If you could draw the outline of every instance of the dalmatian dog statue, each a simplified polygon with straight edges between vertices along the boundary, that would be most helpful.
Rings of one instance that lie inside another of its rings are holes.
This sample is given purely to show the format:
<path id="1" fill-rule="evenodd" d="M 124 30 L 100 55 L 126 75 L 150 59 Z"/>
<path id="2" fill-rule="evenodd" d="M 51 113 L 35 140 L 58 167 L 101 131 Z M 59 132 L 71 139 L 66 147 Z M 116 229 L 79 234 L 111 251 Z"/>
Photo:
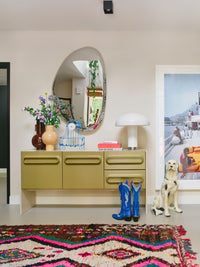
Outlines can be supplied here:
<path id="1" fill-rule="evenodd" d="M 171 216 L 169 212 L 170 209 L 180 213 L 184 212 L 178 207 L 178 201 L 177 197 L 178 191 L 178 184 L 177 177 L 178 167 L 178 163 L 174 160 L 169 160 L 166 164 L 166 175 L 162 184 L 161 189 L 158 196 L 157 195 L 154 199 L 153 205 L 151 209 L 153 213 L 157 216 L 163 214 L 163 211 L 166 217 L 170 217 Z"/>

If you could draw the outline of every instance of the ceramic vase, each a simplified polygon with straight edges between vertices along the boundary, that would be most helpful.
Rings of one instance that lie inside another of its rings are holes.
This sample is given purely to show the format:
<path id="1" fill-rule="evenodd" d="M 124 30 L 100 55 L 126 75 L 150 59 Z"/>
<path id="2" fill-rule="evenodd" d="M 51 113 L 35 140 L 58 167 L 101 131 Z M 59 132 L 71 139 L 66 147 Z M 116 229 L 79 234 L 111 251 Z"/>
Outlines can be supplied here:
<path id="1" fill-rule="evenodd" d="M 47 125 L 45 131 L 42 136 L 42 140 L 43 142 L 46 146 L 46 151 L 54 151 L 54 146 L 58 140 L 58 136 L 56 132 L 54 130 L 54 126 L 52 125 Z"/>
<path id="2" fill-rule="evenodd" d="M 38 119 L 35 126 L 36 135 L 33 136 L 32 141 L 33 146 L 36 147 L 36 150 L 45 150 L 45 145 L 42 141 L 42 134 L 44 133 L 45 129 L 45 127 L 43 123 L 41 123 Z"/>

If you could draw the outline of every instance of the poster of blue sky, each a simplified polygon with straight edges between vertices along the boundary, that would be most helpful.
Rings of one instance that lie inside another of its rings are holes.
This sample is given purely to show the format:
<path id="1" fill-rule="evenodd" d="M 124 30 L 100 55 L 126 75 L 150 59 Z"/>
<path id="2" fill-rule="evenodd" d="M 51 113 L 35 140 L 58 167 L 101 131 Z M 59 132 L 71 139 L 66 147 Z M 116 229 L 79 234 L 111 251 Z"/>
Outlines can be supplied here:
<path id="1" fill-rule="evenodd" d="M 183 112 L 190 108 L 190 107 L 198 102 L 198 92 L 200 92 L 200 74 L 165 74 L 164 77 L 164 94 L 165 104 L 164 102 L 165 108 L 165 117 L 170 117 Z"/>

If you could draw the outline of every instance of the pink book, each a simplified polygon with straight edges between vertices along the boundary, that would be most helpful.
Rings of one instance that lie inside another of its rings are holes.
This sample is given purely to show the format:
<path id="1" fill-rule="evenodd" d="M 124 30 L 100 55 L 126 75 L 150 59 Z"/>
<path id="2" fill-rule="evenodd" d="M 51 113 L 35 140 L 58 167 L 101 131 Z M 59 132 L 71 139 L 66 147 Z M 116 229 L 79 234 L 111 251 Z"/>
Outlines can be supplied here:
<path id="1" fill-rule="evenodd" d="M 99 143 L 98 146 L 98 148 L 121 148 L 121 143 Z"/>

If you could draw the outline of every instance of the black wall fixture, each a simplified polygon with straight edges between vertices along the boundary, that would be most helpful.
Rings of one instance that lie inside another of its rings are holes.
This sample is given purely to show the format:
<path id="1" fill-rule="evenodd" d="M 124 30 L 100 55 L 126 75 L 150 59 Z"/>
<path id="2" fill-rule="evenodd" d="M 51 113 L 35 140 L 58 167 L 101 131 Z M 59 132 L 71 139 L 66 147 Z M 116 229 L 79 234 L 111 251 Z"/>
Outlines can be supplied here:
<path id="1" fill-rule="evenodd" d="M 103 1 L 103 6 L 105 15 L 106 14 L 113 14 L 113 2 L 111 1 L 105 1 L 107 0 Z"/>

